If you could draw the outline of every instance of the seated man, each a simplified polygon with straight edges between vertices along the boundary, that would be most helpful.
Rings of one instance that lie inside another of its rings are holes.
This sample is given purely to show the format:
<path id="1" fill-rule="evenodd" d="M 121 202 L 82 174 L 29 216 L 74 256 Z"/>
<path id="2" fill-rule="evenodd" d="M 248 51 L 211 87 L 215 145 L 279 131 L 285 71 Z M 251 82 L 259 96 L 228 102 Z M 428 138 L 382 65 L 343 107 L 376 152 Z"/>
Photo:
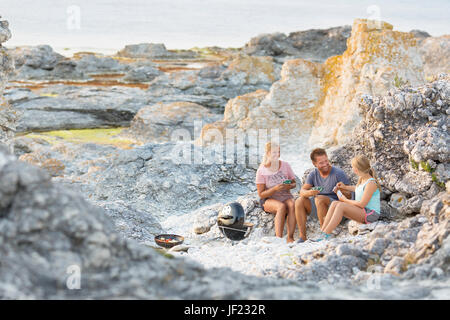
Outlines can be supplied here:
<path id="1" fill-rule="evenodd" d="M 325 150 L 320 148 L 317 148 L 312 151 L 310 157 L 315 168 L 308 176 L 305 183 L 302 187 L 299 193 L 300 197 L 295 200 L 295 215 L 299 230 L 301 241 L 307 241 L 306 232 L 306 224 L 307 216 L 311 213 L 313 205 L 315 204 L 320 225 L 322 227 L 326 215 L 329 207 L 332 201 L 338 201 L 337 194 L 333 190 L 338 182 L 342 182 L 347 186 L 350 182 L 344 171 L 331 165 Z M 323 190 L 312 190 L 313 187 L 321 187 Z M 351 199 L 351 194 L 347 193 L 346 196 Z"/>

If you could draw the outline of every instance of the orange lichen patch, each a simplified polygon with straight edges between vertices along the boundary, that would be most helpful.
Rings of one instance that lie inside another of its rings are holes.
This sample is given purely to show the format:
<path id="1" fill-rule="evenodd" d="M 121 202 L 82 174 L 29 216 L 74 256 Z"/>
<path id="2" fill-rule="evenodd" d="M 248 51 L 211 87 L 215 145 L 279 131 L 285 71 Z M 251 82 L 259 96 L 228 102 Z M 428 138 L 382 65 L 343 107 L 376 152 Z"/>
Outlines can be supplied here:
<path id="1" fill-rule="evenodd" d="M 82 52 L 77 52 L 73 53 L 73 58 L 76 59 L 80 59 L 84 56 L 90 55 L 98 57 L 102 57 L 103 56 L 94 52 L 84 51 L 80 51 Z"/>
<path id="2" fill-rule="evenodd" d="M 28 153 L 21 155 L 18 159 L 21 161 L 23 161 L 33 165 L 40 166 L 41 164 L 42 163 L 48 159 L 48 155 L 37 152 L 31 152 L 33 153 Z"/>
<path id="3" fill-rule="evenodd" d="M 343 56 L 341 55 L 330 57 L 326 60 L 318 72 L 320 80 L 321 93 L 318 99 L 317 103 L 315 107 L 309 110 L 310 116 L 314 119 L 318 119 L 321 112 L 322 107 L 328 95 L 336 95 L 341 83 L 340 75 L 342 74 L 343 62 Z"/>
<path id="4" fill-rule="evenodd" d="M 322 65 L 318 63 L 302 59 L 294 59 L 286 61 L 283 65 L 281 74 L 282 80 L 286 80 L 288 78 L 297 78 L 302 76 L 302 74 L 306 72 L 317 78 L 322 77 Z"/>
<path id="5" fill-rule="evenodd" d="M 409 56 L 404 52 L 411 47 L 416 46 L 416 41 L 414 37 L 411 33 L 405 32 L 393 31 L 393 26 L 385 22 L 362 19 L 356 19 L 352 28 L 352 35 L 347 41 L 347 49 L 342 55 L 329 57 L 323 64 L 323 71 L 321 81 L 322 95 L 315 111 L 319 121 L 322 107 L 327 101 L 328 97 L 339 97 L 343 85 L 343 81 L 349 81 L 350 79 L 343 79 L 346 72 L 352 74 L 354 85 L 346 88 L 345 96 L 349 97 L 354 97 L 358 86 L 360 82 L 360 72 L 364 66 L 369 63 L 376 63 L 376 60 L 380 60 L 387 71 L 394 68 L 389 65 L 408 65 Z"/>
<path id="6" fill-rule="evenodd" d="M 51 148 L 52 151 L 55 151 L 63 155 L 66 159 L 69 158 L 74 158 L 77 156 L 77 152 L 73 149 L 68 147 L 65 143 L 61 142 L 55 142 L 55 143 Z M 47 140 L 41 139 L 45 141 Z"/>
<path id="7" fill-rule="evenodd" d="M 63 175 L 65 167 L 65 166 L 61 161 L 51 158 L 53 159 L 48 159 L 43 162 L 41 166 L 44 169 L 53 177 L 59 176 Z"/>
<path id="8" fill-rule="evenodd" d="M 232 71 L 243 72 L 247 73 L 246 81 L 249 81 L 250 77 L 260 72 L 264 73 L 271 82 L 275 81 L 275 74 L 274 70 L 273 57 L 246 56 L 248 55 L 238 54 L 236 58 L 232 60 L 227 69 Z"/>
<path id="9" fill-rule="evenodd" d="M 91 159 L 89 160 L 85 160 L 80 163 L 83 166 L 96 166 L 101 163 L 105 164 L 108 162 L 104 159 Z"/>
<path id="10" fill-rule="evenodd" d="M 225 142 L 226 135 L 226 131 L 228 124 L 228 122 L 224 121 L 216 121 L 216 122 L 204 125 L 201 131 L 200 138 L 195 141 L 196 146 L 197 145 L 202 145 L 204 146 L 210 144 L 208 143 L 221 142 Z M 222 141 L 217 141 L 217 137 L 221 137 Z"/>
<path id="11" fill-rule="evenodd" d="M 335 87 L 340 82 L 339 78 L 342 71 L 342 67 L 343 55 L 339 56 L 333 56 L 328 58 L 324 63 L 323 74 L 322 73 L 321 84 L 324 92 L 328 92 L 331 88 Z"/>
<path id="12" fill-rule="evenodd" d="M 168 66 L 166 67 L 158 67 L 159 70 L 163 72 L 171 72 L 182 71 L 193 70 L 197 70 L 197 68 L 182 67 L 174 66 Z"/>
<path id="13" fill-rule="evenodd" d="M 353 67 L 360 68 L 365 64 L 373 61 L 373 58 L 381 58 L 390 63 L 396 61 L 400 58 L 406 56 L 403 52 L 410 47 L 416 46 L 417 42 L 413 34 L 406 32 L 393 31 L 393 26 L 385 22 L 362 19 L 356 19 L 352 28 L 352 35 L 347 41 L 348 48 L 343 55 L 345 59 L 349 58 L 353 56 L 358 59 L 353 59 Z"/>
<path id="14" fill-rule="evenodd" d="M 10 81 L 10 88 L 16 88 L 18 87 L 23 88 L 27 88 L 33 91 L 42 89 L 48 86 L 59 84 L 67 85 L 82 86 L 102 86 L 106 87 L 115 86 L 131 87 L 138 88 L 145 90 L 149 88 L 149 84 L 139 83 L 128 83 L 120 82 L 116 80 L 108 80 L 100 81 L 96 80 L 86 81 L 66 81 L 62 80 L 60 81 L 46 81 L 41 82 L 21 81 Z"/>
<path id="15" fill-rule="evenodd" d="M 224 61 L 230 59 L 230 58 L 234 53 L 239 51 L 239 49 L 234 49 L 230 48 L 226 50 L 219 50 L 213 47 L 206 47 L 202 48 L 196 47 L 192 47 L 194 48 L 188 49 L 195 52 L 200 56 L 196 59 L 199 60 L 203 60 L 208 59 L 216 61 Z"/>
<path id="16" fill-rule="evenodd" d="M 94 74 L 88 75 L 91 77 L 95 79 L 99 79 L 112 78 L 119 78 L 124 76 L 126 74 L 119 74 L 115 73 L 117 74 Z"/>
<path id="17" fill-rule="evenodd" d="M 91 166 L 88 168 L 87 175 L 89 176 L 98 171 L 104 170 L 105 168 L 98 166 Z"/>
<path id="18" fill-rule="evenodd" d="M 132 63 L 137 61 L 140 59 L 134 58 L 125 57 L 117 56 L 111 56 L 111 58 L 119 61 L 122 63 Z"/>
<path id="19" fill-rule="evenodd" d="M 236 97 L 228 101 L 225 107 L 224 114 L 224 120 L 232 122 L 240 120 L 247 117 L 248 113 L 251 109 L 256 108 L 269 92 L 262 89 L 257 89 L 259 90 L 242 95 Z"/>
<path id="20" fill-rule="evenodd" d="M 27 153 L 20 156 L 19 160 L 42 168 L 46 171 L 53 177 L 60 176 L 64 174 L 65 165 L 59 160 L 52 158 L 47 158 L 50 156 L 46 153 L 34 152 L 32 153 Z"/>

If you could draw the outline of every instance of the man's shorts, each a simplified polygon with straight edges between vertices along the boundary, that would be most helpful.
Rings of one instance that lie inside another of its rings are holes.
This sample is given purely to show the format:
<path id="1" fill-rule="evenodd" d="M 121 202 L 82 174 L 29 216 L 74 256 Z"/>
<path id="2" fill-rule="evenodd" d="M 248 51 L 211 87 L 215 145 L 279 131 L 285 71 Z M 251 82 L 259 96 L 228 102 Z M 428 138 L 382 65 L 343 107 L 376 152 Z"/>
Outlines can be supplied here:
<path id="1" fill-rule="evenodd" d="M 315 197 L 310 197 L 311 207 L 311 212 L 309 216 L 310 217 L 315 217 L 313 218 L 318 219 L 317 213 L 317 209 L 315 203 Z M 330 199 L 330 206 L 333 201 L 340 201 L 331 197 L 327 197 Z"/>
<path id="2" fill-rule="evenodd" d="M 381 215 L 374 210 L 366 208 L 364 208 L 365 214 L 365 223 L 368 224 L 376 221 L 379 220 L 380 216 Z"/>

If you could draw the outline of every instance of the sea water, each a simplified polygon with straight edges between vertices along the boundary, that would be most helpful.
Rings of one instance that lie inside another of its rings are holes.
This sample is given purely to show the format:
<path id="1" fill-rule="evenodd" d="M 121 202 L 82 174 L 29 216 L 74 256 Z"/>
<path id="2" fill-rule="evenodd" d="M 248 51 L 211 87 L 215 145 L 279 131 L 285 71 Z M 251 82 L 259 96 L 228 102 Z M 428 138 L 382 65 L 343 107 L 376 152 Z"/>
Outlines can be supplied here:
<path id="1" fill-rule="evenodd" d="M 450 24 L 447 19 L 450 8 L 450 0 L 410 1 L 366 0 L 325 0 L 312 2 L 305 0 L 132 0 L 125 1 L 113 0 L 92 1 L 88 0 L 0 0 L 0 12 L 2 18 L 8 20 L 13 35 L 5 46 L 49 44 L 57 51 L 68 56 L 77 51 L 92 51 L 113 54 L 128 44 L 143 43 L 164 43 L 168 49 L 186 49 L 194 47 L 216 46 L 225 47 L 241 47 L 252 38 L 259 34 L 279 32 L 287 33 L 316 28 L 326 28 L 352 24 L 355 18 L 366 18 L 386 21 L 394 25 L 394 30 L 407 31 L 418 29 L 426 31 L 433 36 L 437 36 L 450 33 Z"/>

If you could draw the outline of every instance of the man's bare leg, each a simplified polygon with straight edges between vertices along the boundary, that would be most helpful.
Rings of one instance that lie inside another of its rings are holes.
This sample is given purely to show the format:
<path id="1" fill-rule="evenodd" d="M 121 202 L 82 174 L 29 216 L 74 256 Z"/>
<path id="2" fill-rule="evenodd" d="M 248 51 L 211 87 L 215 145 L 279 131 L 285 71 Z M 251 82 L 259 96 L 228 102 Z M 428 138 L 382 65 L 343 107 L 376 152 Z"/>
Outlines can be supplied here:
<path id="1" fill-rule="evenodd" d="M 317 195 L 314 200 L 317 210 L 317 214 L 319 221 L 321 228 L 327 214 L 328 208 L 331 202 L 329 197 L 321 195 Z"/>
<path id="2" fill-rule="evenodd" d="M 307 240 L 306 233 L 306 227 L 307 215 L 309 215 L 311 211 L 311 204 L 309 198 L 300 196 L 300 197 L 296 199 L 295 204 L 295 215 L 299 231 L 299 236 L 305 241 Z"/>

